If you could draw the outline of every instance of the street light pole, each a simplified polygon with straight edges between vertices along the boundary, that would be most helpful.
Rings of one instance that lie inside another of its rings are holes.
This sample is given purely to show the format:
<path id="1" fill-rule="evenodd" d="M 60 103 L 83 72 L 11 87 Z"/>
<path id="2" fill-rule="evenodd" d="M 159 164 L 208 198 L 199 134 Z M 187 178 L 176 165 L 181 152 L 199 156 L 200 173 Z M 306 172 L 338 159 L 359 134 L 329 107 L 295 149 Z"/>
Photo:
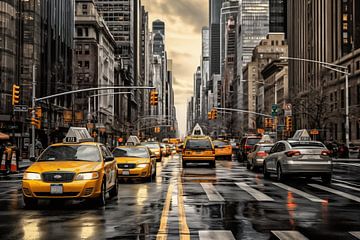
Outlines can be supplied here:
<path id="1" fill-rule="evenodd" d="M 35 80 L 36 74 L 35 76 L 36 67 L 34 63 L 33 67 L 33 71 L 32 88 L 32 108 L 31 115 L 32 119 L 36 117 L 35 114 L 35 108 L 36 90 L 36 78 Z M 35 125 L 32 124 L 31 129 L 32 136 L 31 137 L 31 143 L 30 154 L 30 158 L 34 158 L 35 156 Z"/>
<path id="2" fill-rule="evenodd" d="M 345 75 L 345 136 L 346 146 L 349 147 L 350 140 L 349 133 L 349 126 L 350 128 L 349 119 L 349 80 L 348 78 L 350 74 L 348 68 L 345 66 L 335 64 L 326 62 L 323 62 L 315 60 L 298 58 L 290 57 L 280 57 L 280 59 L 282 59 L 298 61 L 308 62 L 322 65 L 324 67 L 333 71 L 341 73 Z M 340 70 L 336 68 L 340 68 L 342 70 Z"/>

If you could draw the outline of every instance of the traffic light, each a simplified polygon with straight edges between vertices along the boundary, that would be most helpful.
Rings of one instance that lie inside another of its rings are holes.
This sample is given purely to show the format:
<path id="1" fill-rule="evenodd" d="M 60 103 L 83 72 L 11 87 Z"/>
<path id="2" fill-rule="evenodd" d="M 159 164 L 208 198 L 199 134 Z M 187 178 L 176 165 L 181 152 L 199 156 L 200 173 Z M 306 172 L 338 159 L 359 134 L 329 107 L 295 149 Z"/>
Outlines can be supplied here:
<path id="1" fill-rule="evenodd" d="M 37 107 L 35 112 L 36 118 L 41 119 L 42 117 L 42 108 L 41 107 Z"/>
<path id="2" fill-rule="evenodd" d="M 212 118 L 213 120 L 217 119 L 218 115 L 217 117 L 218 112 L 217 114 L 217 110 L 218 109 L 214 108 L 212 110 Z"/>
<path id="3" fill-rule="evenodd" d="M 151 91 L 150 96 L 150 103 L 153 107 L 154 106 L 158 105 L 158 92 L 156 91 Z"/>
<path id="4" fill-rule="evenodd" d="M 212 111 L 211 111 L 209 112 L 208 113 L 208 120 L 212 120 Z"/>
<path id="5" fill-rule="evenodd" d="M 31 125 L 34 125 L 36 127 L 34 128 L 40 129 L 41 127 L 41 120 L 39 120 L 35 118 L 31 118 Z"/>
<path id="6" fill-rule="evenodd" d="M 273 123 L 273 122 L 272 118 L 265 118 L 265 125 L 264 123 L 266 129 L 267 128 L 272 128 L 273 126 L 272 127 Z"/>
<path id="7" fill-rule="evenodd" d="M 13 106 L 17 104 L 19 104 L 20 100 L 20 86 L 19 86 L 15 84 L 13 84 L 12 89 L 12 104 Z"/>
<path id="8" fill-rule="evenodd" d="M 285 127 L 286 131 L 292 131 L 292 117 L 290 116 L 286 116 L 285 119 Z"/>

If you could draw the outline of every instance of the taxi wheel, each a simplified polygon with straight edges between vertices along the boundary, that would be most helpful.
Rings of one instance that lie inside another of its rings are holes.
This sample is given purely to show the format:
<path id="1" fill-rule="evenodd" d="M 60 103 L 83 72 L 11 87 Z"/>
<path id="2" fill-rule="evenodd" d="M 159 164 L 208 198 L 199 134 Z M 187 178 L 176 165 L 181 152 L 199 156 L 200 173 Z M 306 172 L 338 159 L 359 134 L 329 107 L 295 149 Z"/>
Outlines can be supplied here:
<path id="1" fill-rule="evenodd" d="M 152 179 L 155 179 L 157 174 L 157 169 L 155 164 L 155 170 L 153 174 L 152 175 Z"/>
<path id="2" fill-rule="evenodd" d="M 115 184 L 111 190 L 109 192 L 110 197 L 113 198 L 118 196 L 118 177 L 116 176 Z"/>
<path id="3" fill-rule="evenodd" d="M 209 164 L 210 168 L 216 168 L 216 162 L 214 161 L 210 161 Z"/>
<path id="4" fill-rule="evenodd" d="M 285 179 L 284 175 L 282 171 L 281 165 L 279 163 L 277 166 L 277 180 L 280 182 L 284 180 Z"/>
<path id="5" fill-rule="evenodd" d="M 95 204 L 98 206 L 102 206 L 106 205 L 106 184 L 104 180 L 101 186 L 101 193 L 99 197 L 95 199 Z"/>
<path id="6" fill-rule="evenodd" d="M 28 198 L 30 197 L 23 196 L 24 203 L 26 208 L 33 208 L 37 206 L 38 200 L 33 198 Z"/>
<path id="7" fill-rule="evenodd" d="M 182 161 L 182 168 L 186 168 L 187 166 L 186 162 L 184 161 Z"/>

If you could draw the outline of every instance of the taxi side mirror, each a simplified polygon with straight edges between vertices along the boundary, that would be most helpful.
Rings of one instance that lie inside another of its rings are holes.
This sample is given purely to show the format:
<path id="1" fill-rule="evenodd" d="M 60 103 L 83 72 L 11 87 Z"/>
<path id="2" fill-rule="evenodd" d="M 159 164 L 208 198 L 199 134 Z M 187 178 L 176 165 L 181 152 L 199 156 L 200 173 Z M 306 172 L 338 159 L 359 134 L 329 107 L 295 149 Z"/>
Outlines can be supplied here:
<path id="1" fill-rule="evenodd" d="M 114 157 L 112 156 L 106 156 L 105 158 L 105 162 L 110 162 L 114 160 Z"/>
<path id="2" fill-rule="evenodd" d="M 36 158 L 35 157 L 31 157 L 28 159 L 32 162 L 35 162 L 36 160 Z"/>

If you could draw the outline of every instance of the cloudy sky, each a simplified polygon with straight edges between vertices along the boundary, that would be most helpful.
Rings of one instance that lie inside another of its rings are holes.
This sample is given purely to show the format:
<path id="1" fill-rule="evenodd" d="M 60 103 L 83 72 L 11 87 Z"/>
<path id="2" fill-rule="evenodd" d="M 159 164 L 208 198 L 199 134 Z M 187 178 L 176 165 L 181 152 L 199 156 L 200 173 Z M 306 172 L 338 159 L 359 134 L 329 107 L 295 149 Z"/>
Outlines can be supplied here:
<path id="1" fill-rule="evenodd" d="M 186 128 L 186 107 L 187 101 L 193 93 L 193 75 L 200 63 L 201 47 L 201 28 L 208 25 L 208 0 L 142 0 L 142 4 L 145 5 L 146 9 L 149 13 L 150 17 L 150 25 L 153 20 L 159 19 L 165 22 L 166 48 L 169 58 L 173 60 L 173 67 L 175 82 L 174 81 L 175 98 L 175 102 L 177 110 L 177 115 L 181 135 L 185 134 Z"/>

